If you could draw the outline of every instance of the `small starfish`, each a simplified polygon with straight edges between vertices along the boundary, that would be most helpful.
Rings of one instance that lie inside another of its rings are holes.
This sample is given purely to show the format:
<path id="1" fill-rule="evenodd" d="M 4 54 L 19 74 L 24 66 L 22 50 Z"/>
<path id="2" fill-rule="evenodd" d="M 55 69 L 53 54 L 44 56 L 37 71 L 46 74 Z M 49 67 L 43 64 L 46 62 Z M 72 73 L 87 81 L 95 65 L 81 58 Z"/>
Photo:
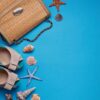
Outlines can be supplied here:
<path id="1" fill-rule="evenodd" d="M 61 5 L 67 4 L 59 0 L 53 0 L 53 3 L 48 7 L 56 6 L 58 12 L 60 8 L 60 4 Z"/>
<path id="2" fill-rule="evenodd" d="M 27 86 L 28 85 L 29 85 L 32 79 L 38 80 L 39 81 L 43 81 L 41 79 L 33 75 L 37 72 L 38 68 L 37 66 L 33 71 L 32 74 L 28 68 L 28 75 L 21 77 L 21 79 L 24 79 L 29 78 Z"/>

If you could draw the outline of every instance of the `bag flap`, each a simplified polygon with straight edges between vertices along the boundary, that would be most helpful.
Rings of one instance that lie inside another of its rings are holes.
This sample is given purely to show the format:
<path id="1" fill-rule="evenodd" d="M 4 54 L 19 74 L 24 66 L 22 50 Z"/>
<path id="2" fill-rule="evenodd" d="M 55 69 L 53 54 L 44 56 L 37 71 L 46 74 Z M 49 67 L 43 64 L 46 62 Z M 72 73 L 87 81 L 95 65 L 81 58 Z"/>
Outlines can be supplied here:
<path id="1" fill-rule="evenodd" d="M 0 13 L 11 5 L 15 0 L 0 0 Z"/>
<path id="2" fill-rule="evenodd" d="M 43 3 L 42 0 L 17 0 L 19 1 L 15 0 L 8 8 L 9 9 L 5 9 L 0 15 L 0 31 L 4 38 L 11 44 L 15 41 L 17 40 L 24 35 L 33 28 L 39 24 L 49 16 L 50 14 L 49 12 Z M 18 9 L 20 10 L 22 9 L 23 11 L 18 15 L 14 15 L 14 11 L 17 11 Z"/>

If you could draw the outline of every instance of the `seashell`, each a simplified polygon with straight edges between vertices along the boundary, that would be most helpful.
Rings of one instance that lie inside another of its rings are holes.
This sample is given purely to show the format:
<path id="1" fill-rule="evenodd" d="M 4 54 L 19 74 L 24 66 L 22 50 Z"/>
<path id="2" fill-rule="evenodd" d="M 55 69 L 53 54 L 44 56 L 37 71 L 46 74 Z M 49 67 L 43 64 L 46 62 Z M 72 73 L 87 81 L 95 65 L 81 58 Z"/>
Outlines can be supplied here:
<path id="1" fill-rule="evenodd" d="M 63 17 L 61 14 L 57 14 L 55 18 L 57 22 L 58 21 L 60 21 L 64 18 Z"/>
<path id="2" fill-rule="evenodd" d="M 35 87 L 30 89 L 29 89 L 23 92 L 21 91 L 17 93 L 17 96 L 18 100 L 26 100 L 26 99 L 36 88 Z"/>
<path id="3" fill-rule="evenodd" d="M 23 11 L 23 8 L 19 7 L 20 8 L 17 8 L 13 11 L 13 15 L 16 16 L 20 15 Z"/>
<path id="4" fill-rule="evenodd" d="M 5 94 L 6 98 L 6 100 L 13 100 L 12 97 L 12 95 L 10 94 Z"/>
<path id="5" fill-rule="evenodd" d="M 32 99 L 30 100 L 40 100 L 40 96 L 37 94 L 33 94 Z"/>
<path id="6" fill-rule="evenodd" d="M 26 46 L 26 48 L 25 46 L 23 51 L 26 53 L 26 52 L 30 52 L 33 51 L 34 47 L 35 46 L 29 45 Z"/>
<path id="7" fill-rule="evenodd" d="M 34 57 L 30 56 L 27 58 L 27 64 L 30 65 L 35 65 L 37 62 Z"/>

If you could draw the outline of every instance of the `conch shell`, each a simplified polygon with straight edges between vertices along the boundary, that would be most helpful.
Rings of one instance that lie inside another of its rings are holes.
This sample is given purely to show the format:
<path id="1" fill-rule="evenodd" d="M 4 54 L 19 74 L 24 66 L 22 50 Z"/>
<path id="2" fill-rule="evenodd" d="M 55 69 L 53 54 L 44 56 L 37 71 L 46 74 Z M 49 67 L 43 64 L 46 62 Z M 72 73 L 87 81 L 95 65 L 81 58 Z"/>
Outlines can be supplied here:
<path id="1" fill-rule="evenodd" d="M 30 45 L 25 46 L 23 50 L 23 52 L 27 53 L 28 52 L 32 52 L 34 50 L 34 46 L 33 46 L 29 44 Z"/>
<path id="2" fill-rule="evenodd" d="M 40 100 L 40 96 L 37 94 L 33 94 L 32 99 L 30 100 Z"/>
<path id="3" fill-rule="evenodd" d="M 17 93 L 18 100 L 26 100 L 26 99 L 36 88 L 35 87 L 30 89 L 29 89 L 23 92 L 21 91 Z"/>

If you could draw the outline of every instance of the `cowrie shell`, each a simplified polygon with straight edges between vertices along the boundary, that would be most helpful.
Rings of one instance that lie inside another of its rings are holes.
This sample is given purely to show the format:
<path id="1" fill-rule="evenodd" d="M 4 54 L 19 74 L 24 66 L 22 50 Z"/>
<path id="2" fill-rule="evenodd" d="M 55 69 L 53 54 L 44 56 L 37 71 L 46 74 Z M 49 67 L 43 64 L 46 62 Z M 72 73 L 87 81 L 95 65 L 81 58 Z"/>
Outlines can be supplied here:
<path id="1" fill-rule="evenodd" d="M 23 8 L 19 7 L 20 8 L 17 8 L 13 11 L 13 15 L 16 16 L 20 15 L 23 11 Z"/>

